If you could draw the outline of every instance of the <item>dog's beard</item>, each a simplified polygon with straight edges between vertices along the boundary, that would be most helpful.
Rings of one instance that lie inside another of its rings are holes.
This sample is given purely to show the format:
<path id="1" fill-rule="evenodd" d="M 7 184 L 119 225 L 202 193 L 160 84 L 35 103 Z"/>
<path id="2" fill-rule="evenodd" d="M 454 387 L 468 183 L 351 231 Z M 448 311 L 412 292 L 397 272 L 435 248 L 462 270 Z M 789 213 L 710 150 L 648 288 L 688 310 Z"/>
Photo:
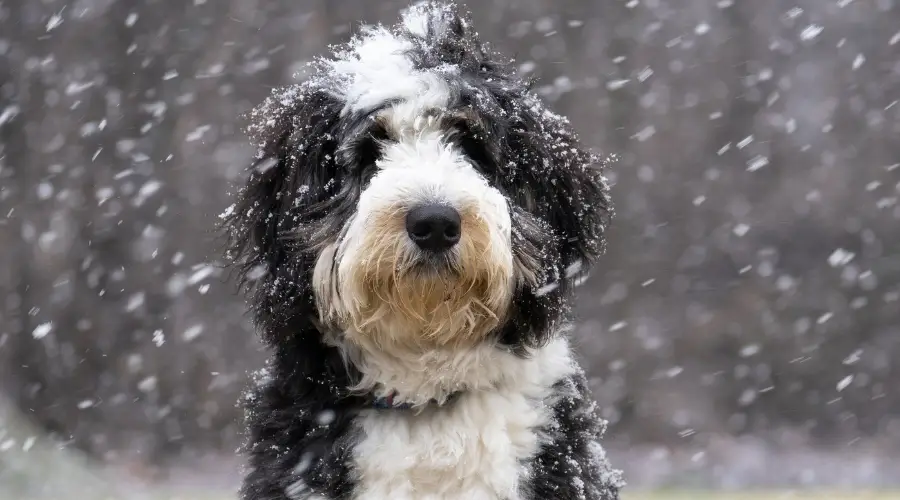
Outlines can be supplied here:
<path id="1" fill-rule="evenodd" d="M 513 265 L 508 246 L 474 210 L 462 211 L 461 241 L 448 253 L 436 255 L 420 251 L 408 238 L 404 224 L 404 210 L 388 210 L 370 216 L 359 241 L 332 246 L 331 252 L 325 251 L 319 258 L 316 277 L 319 287 L 319 308 L 324 317 L 341 330 L 347 340 L 385 350 L 400 346 L 412 348 L 458 347 L 474 345 L 483 339 L 503 321 L 511 300 L 513 285 Z M 324 271 L 326 265 L 330 271 L 326 278 Z M 332 265 L 335 256 L 340 261 Z"/>

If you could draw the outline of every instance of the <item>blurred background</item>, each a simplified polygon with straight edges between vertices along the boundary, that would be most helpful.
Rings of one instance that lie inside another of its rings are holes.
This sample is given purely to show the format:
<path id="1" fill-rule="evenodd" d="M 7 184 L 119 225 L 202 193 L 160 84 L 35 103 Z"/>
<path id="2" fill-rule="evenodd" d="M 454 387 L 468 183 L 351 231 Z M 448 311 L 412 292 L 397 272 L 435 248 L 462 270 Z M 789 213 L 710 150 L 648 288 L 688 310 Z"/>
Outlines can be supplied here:
<path id="1" fill-rule="evenodd" d="M 620 157 L 610 173 L 617 215 L 609 235 L 609 251 L 580 293 L 577 344 L 610 429 L 605 443 L 615 465 L 624 469 L 632 491 L 651 489 L 886 490 L 900 486 L 900 14 L 898 0 L 470 0 L 477 28 L 493 47 L 517 59 L 521 73 L 539 78 L 538 90 L 555 110 L 569 116 L 588 146 Z M 220 271 L 215 226 L 254 151 L 241 132 L 241 116 L 332 43 L 343 41 L 359 21 L 392 23 L 406 2 L 357 0 L 0 0 L 0 493 L 13 498 L 72 498 L 75 493 L 104 490 L 110 476 L 128 491 L 232 491 L 239 479 L 240 412 L 235 403 L 264 358 L 232 282 Z"/>

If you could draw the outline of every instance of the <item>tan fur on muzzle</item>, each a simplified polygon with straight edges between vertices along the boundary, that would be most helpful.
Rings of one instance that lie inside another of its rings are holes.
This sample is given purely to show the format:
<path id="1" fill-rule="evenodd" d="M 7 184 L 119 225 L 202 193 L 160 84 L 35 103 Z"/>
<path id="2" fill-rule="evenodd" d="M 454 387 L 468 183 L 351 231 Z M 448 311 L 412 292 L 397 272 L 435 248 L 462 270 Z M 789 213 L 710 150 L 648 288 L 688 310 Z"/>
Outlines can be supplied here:
<path id="1" fill-rule="evenodd" d="M 405 210 L 388 210 L 372 215 L 364 239 L 356 252 L 357 256 L 339 279 L 344 280 L 339 285 L 343 306 L 340 311 L 334 311 L 349 339 L 383 348 L 398 344 L 425 347 L 474 345 L 502 322 L 511 300 L 512 265 L 492 247 L 490 229 L 474 210 L 461 211 L 461 240 L 448 256 L 447 265 L 433 268 L 428 264 L 417 265 L 417 251 L 408 239 L 405 227 Z"/>

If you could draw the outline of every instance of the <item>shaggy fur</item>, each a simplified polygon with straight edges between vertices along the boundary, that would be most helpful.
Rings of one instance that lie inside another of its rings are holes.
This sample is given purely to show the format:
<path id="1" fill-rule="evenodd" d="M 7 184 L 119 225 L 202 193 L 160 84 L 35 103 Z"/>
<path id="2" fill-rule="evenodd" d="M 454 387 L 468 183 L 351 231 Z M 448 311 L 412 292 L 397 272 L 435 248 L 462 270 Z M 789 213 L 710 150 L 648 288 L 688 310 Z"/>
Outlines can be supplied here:
<path id="1" fill-rule="evenodd" d="M 611 213 L 601 161 L 581 147 L 567 120 L 549 111 L 507 64 L 482 46 L 468 19 L 451 4 L 424 2 L 407 8 L 396 27 L 368 27 L 329 57 L 314 62 L 308 80 L 276 91 L 252 113 L 251 135 L 259 142 L 259 153 L 237 201 L 223 216 L 232 241 L 228 254 L 249 291 L 253 317 L 273 356 L 246 400 L 249 465 L 241 493 L 243 500 L 324 499 L 616 500 L 622 479 L 609 466 L 598 441 L 606 425 L 596 416 L 584 375 L 570 353 L 567 323 L 572 289 L 603 250 L 603 233 Z M 409 218 L 421 206 L 447 215 L 446 244 L 438 250 L 423 245 Z"/>

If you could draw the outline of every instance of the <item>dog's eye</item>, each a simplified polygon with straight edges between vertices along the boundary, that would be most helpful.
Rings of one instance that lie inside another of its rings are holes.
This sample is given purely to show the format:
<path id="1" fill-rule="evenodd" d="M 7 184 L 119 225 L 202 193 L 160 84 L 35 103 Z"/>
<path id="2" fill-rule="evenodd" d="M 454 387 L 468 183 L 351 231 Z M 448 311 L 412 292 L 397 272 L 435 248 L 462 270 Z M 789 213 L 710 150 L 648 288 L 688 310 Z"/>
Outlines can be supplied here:
<path id="1" fill-rule="evenodd" d="M 488 139 L 485 133 L 477 130 L 474 130 L 466 124 L 456 124 L 457 134 L 456 141 L 461 150 L 474 165 L 478 169 L 485 173 L 493 170 L 493 159 L 487 146 Z"/>
<path id="2" fill-rule="evenodd" d="M 459 139 L 459 145 L 464 154 L 478 167 L 483 169 L 489 166 L 490 157 L 483 142 L 484 138 L 477 134 L 470 135 L 461 135 Z"/>
<path id="3" fill-rule="evenodd" d="M 487 145 L 490 139 L 485 131 L 474 121 L 470 119 L 472 112 L 466 109 L 471 99 L 468 95 L 463 97 L 464 108 L 453 114 L 444 118 L 443 126 L 451 132 L 452 140 L 473 164 L 477 168 L 485 172 L 492 170 L 493 158 Z"/>
<path id="4" fill-rule="evenodd" d="M 374 171 L 376 162 L 381 156 L 381 146 L 388 138 L 387 132 L 382 127 L 376 127 L 369 132 L 358 144 L 355 152 L 355 156 L 359 171 L 361 177 L 369 177 Z"/>
<path id="5" fill-rule="evenodd" d="M 374 164 L 380 155 L 380 148 L 377 142 L 369 137 L 360 142 L 356 152 L 356 159 L 361 167 L 365 167 Z"/>

